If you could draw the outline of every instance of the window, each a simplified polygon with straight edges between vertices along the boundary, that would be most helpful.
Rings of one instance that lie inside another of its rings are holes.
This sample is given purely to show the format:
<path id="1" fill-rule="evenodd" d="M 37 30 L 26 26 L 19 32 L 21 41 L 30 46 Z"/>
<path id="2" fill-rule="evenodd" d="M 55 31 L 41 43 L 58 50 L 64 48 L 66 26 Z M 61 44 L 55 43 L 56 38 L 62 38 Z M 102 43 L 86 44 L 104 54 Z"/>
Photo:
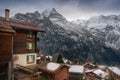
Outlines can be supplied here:
<path id="1" fill-rule="evenodd" d="M 32 49 L 32 43 L 31 42 L 27 42 L 27 49 Z"/>
<path id="2" fill-rule="evenodd" d="M 28 50 L 35 49 L 35 42 L 27 42 L 27 44 L 26 45 Z"/>
<path id="3" fill-rule="evenodd" d="M 33 38 L 32 37 L 34 38 L 35 37 L 35 33 L 33 32 L 27 32 L 27 37 Z"/>
<path id="4" fill-rule="evenodd" d="M 35 55 L 27 55 L 27 59 L 26 57 L 27 61 L 26 59 L 27 63 L 28 64 L 36 62 L 35 61 Z"/>

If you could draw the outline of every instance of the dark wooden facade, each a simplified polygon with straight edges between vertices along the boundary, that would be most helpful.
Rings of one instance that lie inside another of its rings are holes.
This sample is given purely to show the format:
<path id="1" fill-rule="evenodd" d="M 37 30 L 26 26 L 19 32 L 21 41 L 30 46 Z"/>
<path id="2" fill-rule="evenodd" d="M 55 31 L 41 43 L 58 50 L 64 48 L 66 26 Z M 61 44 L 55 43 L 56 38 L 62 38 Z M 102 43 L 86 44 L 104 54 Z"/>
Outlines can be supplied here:
<path id="1" fill-rule="evenodd" d="M 74 73 L 70 72 L 69 75 L 69 80 L 83 80 L 83 74 L 79 73 Z"/>
<path id="2" fill-rule="evenodd" d="M 37 37 L 36 36 L 37 32 L 33 32 L 34 33 L 35 37 L 27 37 L 27 33 L 30 32 L 32 32 L 32 31 L 27 30 L 29 31 L 25 30 L 16 30 L 16 35 L 14 35 L 14 54 L 22 54 L 29 53 L 33 53 L 37 52 L 37 46 L 36 48 L 37 43 L 36 45 L 37 41 Z M 27 49 L 27 42 L 34 43 L 36 44 L 34 46 L 36 47 L 33 49 Z"/>
<path id="3" fill-rule="evenodd" d="M 12 72 L 11 74 L 12 69 L 11 71 L 12 67 L 12 64 L 11 66 L 12 60 L 12 54 L 13 48 L 12 50 L 13 43 L 12 39 L 13 41 L 13 32 L 8 32 L 10 31 L 6 28 L 2 28 L 2 27 L 0 29 L 0 80 L 11 80 L 12 77 L 11 76 Z M 1 26 L 3 25 L 0 24 L 0 26 Z"/>
<path id="4" fill-rule="evenodd" d="M 12 46 L 12 34 L 8 33 L 0 33 L 0 61 L 7 61 L 11 60 L 12 54 L 11 56 Z"/>

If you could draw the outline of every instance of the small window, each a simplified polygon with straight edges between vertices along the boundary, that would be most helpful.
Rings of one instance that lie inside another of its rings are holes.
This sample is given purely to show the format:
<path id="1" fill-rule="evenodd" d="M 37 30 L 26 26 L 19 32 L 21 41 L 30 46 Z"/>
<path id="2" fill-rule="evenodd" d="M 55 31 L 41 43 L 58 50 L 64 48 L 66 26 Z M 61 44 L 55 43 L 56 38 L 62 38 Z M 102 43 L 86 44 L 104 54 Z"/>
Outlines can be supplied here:
<path id="1" fill-rule="evenodd" d="M 32 43 L 31 42 L 27 42 L 27 49 L 32 49 Z"/>
<path id="2" fill-rule="evenodd" d="M 33 42 L 34 43 L 30 42 L 26 42 L 28 43 L 25 45 L 27 45 L 27 49 L 32 50 L 30 49 L 35 49 L 35 43 Z"/>
<path id="3" fill-rule="evenodd" d="M 33 32 L 27 32 L 27 37 L 33 38 L 32 37 L 34 38 L 35 37 L 35 33 Z"/>
<path id="4" fill-rule="evenodd" d="M 36 62 L 35 61 L 35 55 L 27 55 L 26 62 L 27 60 L 27 64 L 32 63 Z"/>

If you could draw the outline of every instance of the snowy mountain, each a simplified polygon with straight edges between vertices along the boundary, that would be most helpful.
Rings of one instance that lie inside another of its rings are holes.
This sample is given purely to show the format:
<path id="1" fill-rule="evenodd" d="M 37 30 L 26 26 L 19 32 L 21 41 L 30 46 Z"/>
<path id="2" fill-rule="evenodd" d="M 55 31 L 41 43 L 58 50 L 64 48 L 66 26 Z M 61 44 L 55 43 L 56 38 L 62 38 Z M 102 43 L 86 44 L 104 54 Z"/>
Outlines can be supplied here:
<path id="1" fill-rule="evenodd" d="M 107 46 L 111 46 L 112 45 L 108 43 L 115 43 L 112 37 L 114 34 L 115 40 L 118 40 L 119 35 L 119 31 L 117 34 L 116 30 L 112 32 L 113 28 L 111 26 L 105 25 L 108 27 L 104 29 L 103 22 L 108 21 L 98 18 L 96 19 L 100 21 L 98 21 L 94 20 L 97 18 L 91 18 L 91 19 L 87 21 L 83 21 L 81 20 L 77 22 L 78 24 L 74 23 L 76 22 L 71 22 L 67 21 L 67 19 L 53 8 L 54 9 L 48 9 L 42 12 L 42 14 L 41 14 L 37 11 L 33 13 L 25 13 L 27 14 L 17 13 L 14 17 L 14 18 L 19 20 L 31 22 L 36 24 L 46 31 L 47 32 L 43 34 L 43 33 L 38 34 L 40 40 L 38 43 L 38 48 L 43 51 L 48 55 L 50 54 L 51 55 L 58 53 L 62 54 L 67 58 L 70 60 L 76 61 L 76 60 L 80 62 L 81 63 L 83 63 L 87 61 L 91 61 L 95 63 L 101 64 L 114 65 L 120 65 L 120 56 L 119 51 L 113 48 L 114 46 L 114 44 L 112 46 L 112 48 Z M 102 25 L 102 29 L 101 27 L 98 27 Z M 119 46 L 117 43 L 119 42 L 119 40 L 116 44 Z M 98 29 L 99 31 L 95 30 Z M 109 35 L 108 33 L 109 31 Z M 107 31 L 104 31 L 105 30 Z"/>
<path id="2" fill-rule="evenodd" d="M 93 17 L 86 21 L 87 22 L 80 20 L 79 22 L 77 21 L 73 21 L 73 23 L 77 23 L 77 25 L 81 25 L 81 26 L 89 31 L 94 35 L 100 39 L 104 42 L 105 42 L 106 46 L 119 50 L 120 48 L 120 44 L 119 46 L 120 42 L 120 15 L 114 15 L 104 16 L 103 15 L 99 16 Z"/>

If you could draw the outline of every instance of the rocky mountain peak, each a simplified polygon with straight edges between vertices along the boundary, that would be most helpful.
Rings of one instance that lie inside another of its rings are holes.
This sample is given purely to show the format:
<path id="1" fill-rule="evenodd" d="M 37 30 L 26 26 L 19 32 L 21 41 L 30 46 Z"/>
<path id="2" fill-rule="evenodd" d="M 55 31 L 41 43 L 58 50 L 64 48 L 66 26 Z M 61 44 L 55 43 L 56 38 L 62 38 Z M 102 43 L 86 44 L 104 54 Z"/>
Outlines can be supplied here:
<path id="1" fill-rule="evenodd" d="M 52 14 L 57 14 L 58 13 L 55 8 L 51 8 L 53 9 L 47 9 L 42 12 L 42 14 L 44 17 L 48 17 Z"/>
<path id="2" fill-rule="evenodd" d="M 66 20 L 66 18 L 61 15 L 55 8 L 51 8 L 53 9 L 47 9 L 44 11 L 42 13 L 43 16 L 51 19 L 52 20 Z"/>
<path id="3" fill-rule="evenodd" d="M 40 15 L 41 14 L 37 11 L 36 11 L 32 14 L 36 15 Z"/>
<path id="4" fill-rule="evenodd" d="M 56 13 L 58 13 L 54 7 L 51 11 L 51 14 Z"/>

